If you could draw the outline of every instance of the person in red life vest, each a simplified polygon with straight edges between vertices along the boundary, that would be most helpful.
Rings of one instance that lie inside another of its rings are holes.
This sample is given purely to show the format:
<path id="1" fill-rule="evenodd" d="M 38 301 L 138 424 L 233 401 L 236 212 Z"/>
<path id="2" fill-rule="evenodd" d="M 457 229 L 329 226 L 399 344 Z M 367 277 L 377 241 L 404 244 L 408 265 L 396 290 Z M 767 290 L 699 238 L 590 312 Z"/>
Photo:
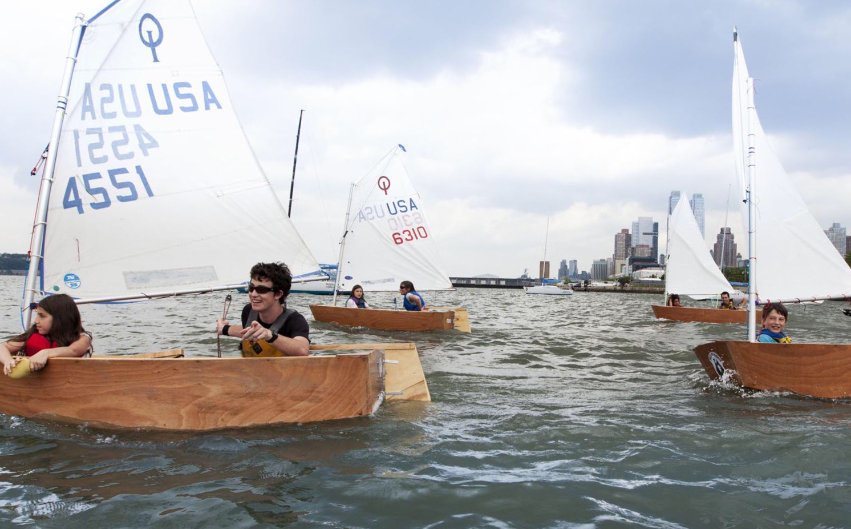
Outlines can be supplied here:
<path id="1" fill-rule="evenodd" d="M 80 313 L 74 300 L 66 294 L 57 294 L 46 297 L 39 302 L 35 309 L 35 322 L 26 332 L 0 344 L 0 361 L 3 366 L 3 375 L 8 375 L 24 354 L 28 357 L 31 371 L 38 371 L 46 366 L 51 357 L 80 357 L 91 351 L 92 337 L 82 326 Z"/>
<path id="2" fill-rule="evenodd" d="M 217 334 L 242 338 L 240 348 L 244 357 L 292 356 L 307 356 L 309 352 L 309 326 L 304 316 L 292 309 L 286 308 L 286 299 L 290 291 L 293 276 L 285 263 L 258 263 L 252 267 L 248 286 L 249 302 L 242 310 L 242 325 L 229 325 L 225 319 L 217 319 Z"/>

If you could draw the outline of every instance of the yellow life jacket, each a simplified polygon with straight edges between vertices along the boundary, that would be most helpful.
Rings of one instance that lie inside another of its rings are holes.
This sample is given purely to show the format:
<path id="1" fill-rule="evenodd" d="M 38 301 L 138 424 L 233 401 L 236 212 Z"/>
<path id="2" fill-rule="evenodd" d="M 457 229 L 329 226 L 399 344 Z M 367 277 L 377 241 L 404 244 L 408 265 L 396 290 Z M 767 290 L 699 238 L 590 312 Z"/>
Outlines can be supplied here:
<path id="1" fill-rule="evenodd" d="M 248 358 L 275 357 L 280 357 L 285 355 L 273 345 L 265 340 L 252 341 L 246 340 L 241 340 L 240 349 L 243 357 Z M 276 333 L 282 328 L 286 320 L 294 311 L 291 309 L 286 309 L 268 328 Z M 248 327 L 254 320 L 259 321 L 259 316 L 256 311 L 251 310 L 248 315 L 244 327 Z"/>

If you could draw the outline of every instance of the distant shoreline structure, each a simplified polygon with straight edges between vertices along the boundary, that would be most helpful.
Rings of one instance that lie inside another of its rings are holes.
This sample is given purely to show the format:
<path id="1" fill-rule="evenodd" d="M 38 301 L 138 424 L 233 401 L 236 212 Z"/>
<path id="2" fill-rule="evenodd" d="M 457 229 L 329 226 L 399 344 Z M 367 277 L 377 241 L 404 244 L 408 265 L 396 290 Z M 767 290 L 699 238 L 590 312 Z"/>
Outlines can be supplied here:
<path id="1" fill-rule="evenodd" d="M 539 281 L 535 279 L 525 278 L 476 277 L 449 277 L 454 288 L 516 289 L 520 289 L 524 287 L 538 285 Z M 590 284 L 586 287 L 583 282 L 571 282 L 571 288 L 576 292 L 605 292 L 628 293 L 664 294 L 664 283 L 656 281 L 647 284 L 638 279 L 622 287 L 616 283 L 608 283 L 602 284 L 598 283 Z"/>

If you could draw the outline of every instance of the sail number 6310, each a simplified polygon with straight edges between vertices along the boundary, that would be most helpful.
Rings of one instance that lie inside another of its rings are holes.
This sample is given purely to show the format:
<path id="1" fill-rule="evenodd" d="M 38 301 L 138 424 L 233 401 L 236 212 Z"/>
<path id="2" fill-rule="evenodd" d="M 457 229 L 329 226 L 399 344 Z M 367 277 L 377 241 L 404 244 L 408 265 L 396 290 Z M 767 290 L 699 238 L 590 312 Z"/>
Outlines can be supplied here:
<path id="1" fill-rule="evenodd" d="M 427 238 L 428 234 L 426 228 L 421 225 L 410 229 L 406 229 L 399 232 L 392 233 L 393 240 L 396 245 L 400 245 L 415 240 Z"/>

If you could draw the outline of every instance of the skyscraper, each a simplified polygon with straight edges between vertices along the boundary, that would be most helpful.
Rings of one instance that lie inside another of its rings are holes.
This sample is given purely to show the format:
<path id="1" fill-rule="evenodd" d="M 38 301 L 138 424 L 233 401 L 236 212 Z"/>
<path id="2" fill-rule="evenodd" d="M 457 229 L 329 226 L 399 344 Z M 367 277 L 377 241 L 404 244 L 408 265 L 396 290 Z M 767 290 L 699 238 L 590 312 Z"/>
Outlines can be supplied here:
<path id="1" fill-rule="evenodd" d="M 638 220 L 632 223 L 631 243 L 631 247 L 634 248 L 639 245 L 646 245 L 650 250 L 650 255 L 655 261 L 658 257 L 658 222 L 654 222 L 651 217 L 639 217 Z"/>
<path id="2" fill-rule="evenodd" d="M 567 261 L 563 259 L 560 263 L 557 275 L 558 280 L 563 280 L 569 276 Z"/>
<path id="3" fill-rule="evenodd" d="M 577 260 L 573 259 L 569 260 L 568 273 L 569 277 L 573 278 L 578 276 L 578 265 Z"/>
<path id="4" fill-rule="evenodd" d="M 722 227 L 716 237 L 716 241 L 713 247 L 713 256 L 716 263 L 722 268 L 732 268 L 737 266 L 737 246 L 734 241 L 734 237 L 729 227 Z"/>
<path id="5" fill-rule="evenodd" d="M 615 235 L 613 259 L 614 261 L 614 274 L 619 274 L 623 272 L 631 255 L 632 245 L 632 237 L 628 229 L 625 228 Z"/>
<path id="6" fill-rule="evenodd" d="M 604 259 L 593 260 L 591 271 L 592 279 L 597 280 L 605 280 L 608 276 L 608 270 L 607 261 Z"/>
<path id="7" fill-rule="evenodd" d="M 679 200 L 681 196 L 681 191 L 672 191 L 669 197 L 668 215 L 671 215 Z"/>
<path id="8" fill-rule="evenodd" d="M 825 233 L 832 243 L 837 249 L 843 257 L 845 256 L 848 251 L 847 244 L 847 239 L 846 228 L 841 226 L 839 223 L 834 222 L 828 230 L 825 230 Z"/>
<path id="9" fill-rule="evenodd" d="M 690 201 L 690 205 L 700 230 L 701 236 L 705 238 L 705 206 L 703 197 L 701 193 L 695 193 Z"/>

